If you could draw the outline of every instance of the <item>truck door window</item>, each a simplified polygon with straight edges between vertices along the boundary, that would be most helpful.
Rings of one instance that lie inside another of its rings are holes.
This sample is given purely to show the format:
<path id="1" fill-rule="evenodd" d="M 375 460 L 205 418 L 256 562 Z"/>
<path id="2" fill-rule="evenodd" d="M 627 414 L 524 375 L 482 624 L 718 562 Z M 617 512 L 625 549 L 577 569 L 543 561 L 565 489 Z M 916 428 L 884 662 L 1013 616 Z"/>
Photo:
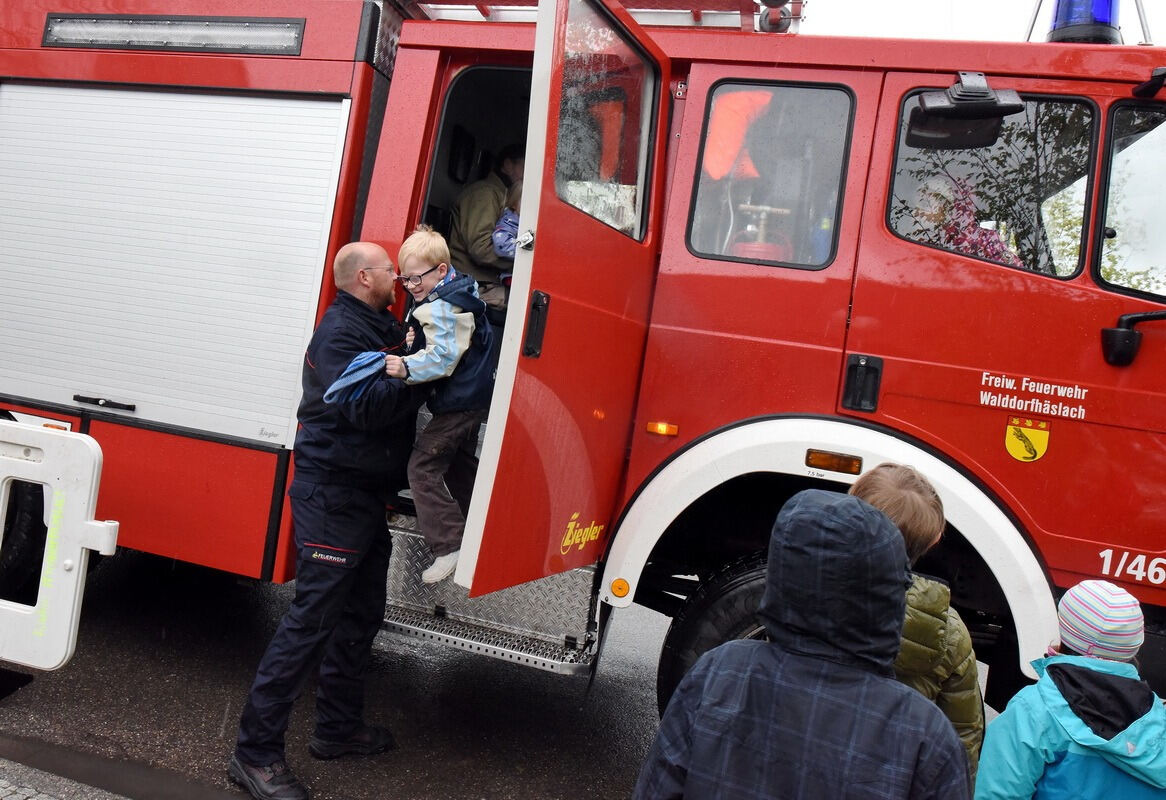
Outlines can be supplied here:
<path id="1" fill-rule="evenodd" d="M 566 47 L 563 63 L 555 174 L 556 195 L 566 203 L 636 239 L 643 237 L 649 151 L 659 80 L 653 64 L 602 15 L 582 0 L 571 0 L 568 11 Z"/>
<path id="2" fill-rule="evenodd" d="M 1080 267 L 1094 120 L 1093 108 L 1082 102 L 1026 98 L 1024 111 L 1004 117 L 997 140 L 988 146 L 963 148 L 915 146 L 907 144 L 908 121 L 918 105 L 918 94 L 904 102 L 894 182 L 887 223 L 896 234 L 911 241 L 1008 266 L 1060 277 L 1072 276 Z"/>
<path id="3" fill-rule="evenodd" d="M 1111 139 L 1104 235 L 1098 272 L 1102 281 L 1116 287 L 1162 296 L 1166 295 L 1166 227 L 1161 223 L 1166 214 L 1166 201 L 1161 190 L 1166 177 L 1166 112 L 1158 108 L 1127 106 L 1118 106 L 1114 113 Z"/>
<path id="4" fill-rule="evenodd" d="M 688 235 L 688 245 L 695 254 L 718 259 L 822 268 L 831 260 L 849 132 L 852 103 L 850 94 L 840 88 L 724 83 L 715 88 L 708 106 L 699 171 Z"/>

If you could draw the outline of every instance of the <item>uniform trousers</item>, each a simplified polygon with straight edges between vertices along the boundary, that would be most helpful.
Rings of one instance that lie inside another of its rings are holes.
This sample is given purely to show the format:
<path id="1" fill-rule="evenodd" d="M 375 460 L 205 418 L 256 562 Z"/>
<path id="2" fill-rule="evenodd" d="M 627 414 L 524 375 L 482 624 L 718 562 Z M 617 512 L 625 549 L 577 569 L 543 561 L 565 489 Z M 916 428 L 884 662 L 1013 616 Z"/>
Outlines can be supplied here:
<path id="1" fill-rule="evenodd" d="M 241 719 L 235 754 L 245 763 L 260 766 L 284 760 L 285 735 L 292 706 L 318 665 L 315 734 L 320 738 L 336 741 L 347 739 L 362 725 L 364 680 L 374 638 L 383 621 L 391 540 L 385 525 L 385 503 L 374 493 L 355 487 L 294 480 L 288 491 L 298 553 L 295 596 L 262 658 Z"/>

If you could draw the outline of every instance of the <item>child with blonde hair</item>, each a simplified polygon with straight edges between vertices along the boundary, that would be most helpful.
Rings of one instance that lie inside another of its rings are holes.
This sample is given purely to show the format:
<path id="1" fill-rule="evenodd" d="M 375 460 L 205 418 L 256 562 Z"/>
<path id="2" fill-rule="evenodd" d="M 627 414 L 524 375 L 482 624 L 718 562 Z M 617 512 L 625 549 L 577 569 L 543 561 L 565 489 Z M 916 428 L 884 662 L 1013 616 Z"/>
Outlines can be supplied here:
<path id="1" fill-rule="evenodd" d="M 894 664 L 895 674 L 901 682 L 914 688 L 937 704 L 953 725 L 967 753 L 970 773 L 974 781 L 985 728 L 983 704 L 978 681 L 977 663 L 969 631 L 956 610 L 950 606 L 950 588 L 940 581 L 912 572 L 912 582 L 907 591 L 907 608 L 900 651 Z M 942 502 L 931 483 L 914 468 L 885 462 L 861 476 L 851 488 L 850 493 L 885 513 L 899 530 L 903 538 L 911 565 L 939 541 L 944 530 L 945 520 Z"/>

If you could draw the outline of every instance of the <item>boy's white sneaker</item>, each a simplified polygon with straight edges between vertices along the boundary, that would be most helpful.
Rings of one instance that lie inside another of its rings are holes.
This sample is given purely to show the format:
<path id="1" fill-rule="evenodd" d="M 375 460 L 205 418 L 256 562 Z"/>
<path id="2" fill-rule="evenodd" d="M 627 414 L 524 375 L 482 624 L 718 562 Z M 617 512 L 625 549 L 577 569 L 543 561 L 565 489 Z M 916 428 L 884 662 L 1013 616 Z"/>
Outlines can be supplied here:
<path id="1" fill-rule="evenodd" d="M 457 564 L 460 552 L 459 550 L 436 558 L 431 566 L 424 570 L 421 576 L 422 582 L 426 584 L 430 584 L 440 582 L 450 575 L 454 570 Z"/>

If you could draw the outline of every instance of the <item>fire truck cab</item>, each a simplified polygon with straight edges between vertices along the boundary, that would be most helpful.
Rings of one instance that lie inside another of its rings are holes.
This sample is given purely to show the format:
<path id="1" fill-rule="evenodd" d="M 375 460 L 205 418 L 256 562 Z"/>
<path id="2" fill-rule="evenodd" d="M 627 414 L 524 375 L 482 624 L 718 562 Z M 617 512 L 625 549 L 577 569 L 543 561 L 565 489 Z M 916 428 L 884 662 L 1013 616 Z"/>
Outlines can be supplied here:
<path id="1" fill-rule="evenodd" d="M 490 170 L 492 156 L 513 140 L 527 142 L 520 231 L 493 401 L 455 580 L 431 589 L 416 579 L 428 555 L 407 513 L 390 517 L 396 545 L 385 627 L 546 669 L 592 670 L 610 611 L 637 602 L 673 617 L 660 662 L 661 704 L 699 653 L 728 638 L 762 635 L 753 615 L 764 581 L 764 551 L 777 509 L 801 488 L 845 489 L 861 472 L 887 460 L 915 465 L 943 498 L 949 530 L 918 568 L 947 580 L 990 671 L 990 700 L 1007 698 L 1056 635 L 1055 597 L 1087 576 L 1120 582 L 1143 601 L 1150 634 L 1162 633 L 1166 603 L 1166 233 L 1160 224 L 1166 128 L 1161 48 L 1089 43 L 983 43 L 813 36 L 796 32 L 802 3 L 758 11 L 751 2 L 629 3 L 589 0 L 471 6 L 269 0 L 245 15 L 239 2 L 123 0 L 116 14 L 95 14 L 86 0 L 34 1 L 0 12 L 0 133 L 21 147 L 0 152 L 0 278 L 6 285 L 0 322 L 0 407 L 26 419 L 64 420 L 100 440 L 107 456 L 102 512 L 120 519 L 122 545 L 265 579 L 290 580 L 293 566 L 286 504 L 300 353 L 333 291 L 324 277 L 335 249 L 351 238 L 382 242 L 391 254 L 418 222 L 447 231 L 458 192 Z M 199 25 L 230 29 L 213 46 L 200 39 Z M 37 535 L 6 521 L 4 543 Z"/>

